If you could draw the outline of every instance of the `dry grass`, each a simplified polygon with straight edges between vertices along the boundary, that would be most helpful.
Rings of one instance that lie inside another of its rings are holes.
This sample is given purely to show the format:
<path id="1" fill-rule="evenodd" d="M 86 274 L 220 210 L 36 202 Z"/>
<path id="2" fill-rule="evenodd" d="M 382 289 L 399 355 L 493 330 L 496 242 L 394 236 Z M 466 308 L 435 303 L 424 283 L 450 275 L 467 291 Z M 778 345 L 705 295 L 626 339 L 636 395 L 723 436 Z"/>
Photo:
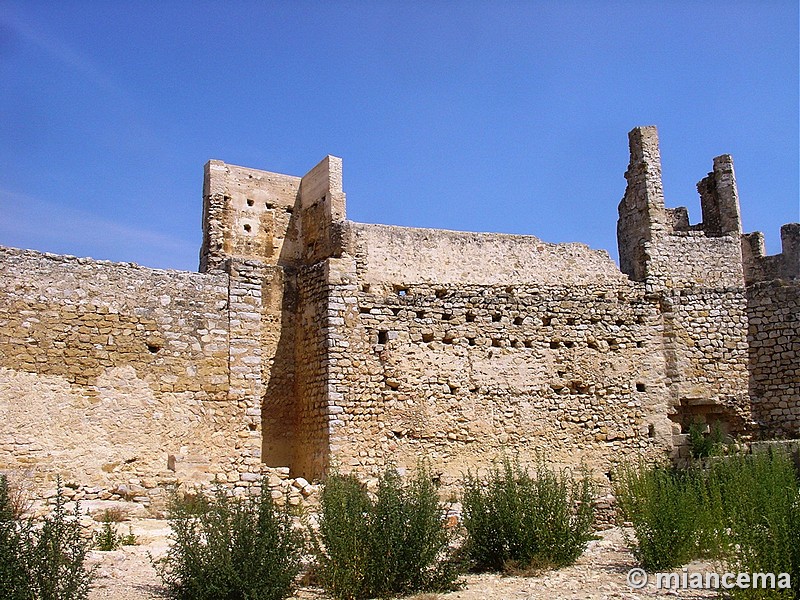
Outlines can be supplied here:
<path id="1" fill-rule="evenodd" d="M 19 519 L 29 515 L 33 505 L 35 496 L 33 492 L 34 487 L 31 472 L 16 472 L 6 474 L 8 489 L 9 504 L 15 518 Z"/>
<path id="2" fill-rule="evenodd" d="M 125 509 L 118 507 L 111 507 L 98 512 L 93 515 L 93 520 L 104 523 L 119 523 L 128 520 L 128 513 Z"/>

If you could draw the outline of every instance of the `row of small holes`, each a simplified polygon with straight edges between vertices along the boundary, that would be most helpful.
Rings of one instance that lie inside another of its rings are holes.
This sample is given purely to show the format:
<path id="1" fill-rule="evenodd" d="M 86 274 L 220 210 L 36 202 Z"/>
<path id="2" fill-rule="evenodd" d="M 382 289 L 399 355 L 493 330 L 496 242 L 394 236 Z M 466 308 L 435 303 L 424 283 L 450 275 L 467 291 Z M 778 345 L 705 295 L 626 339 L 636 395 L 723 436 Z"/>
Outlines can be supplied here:
<path id="1" fill-rule="evenodd" d="M 265 208 L 270 209 L 274 209 L 276 205 L 270 202 L 265 202 Z M 253 207 L 255 203 L 253 199 L 246 199 L 247 206 L 252 207 Z M 287 212 L 291 212 L 290 207 L 286 207 Z"/>

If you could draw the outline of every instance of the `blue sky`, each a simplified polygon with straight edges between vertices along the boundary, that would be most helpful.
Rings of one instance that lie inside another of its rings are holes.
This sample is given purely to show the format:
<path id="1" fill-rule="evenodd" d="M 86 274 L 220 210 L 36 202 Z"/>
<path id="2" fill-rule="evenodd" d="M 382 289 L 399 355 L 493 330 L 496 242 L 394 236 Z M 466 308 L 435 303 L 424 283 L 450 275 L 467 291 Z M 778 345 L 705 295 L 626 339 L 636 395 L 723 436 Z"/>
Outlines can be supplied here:
<path id="1" fill-rule="evenodd" d="M 692 222 L 700 219 L 695 183 L 710 170 L 713 156 L 731 152 L 735 162 L 745 230 L 764 230 L 770 253 L 779 251 L 779 225 L 800 219 L 798 172 L 798 8 L 796 0 L 710 1 L 352 2 L 21 2 L 0 0 L 0 244 L 195 271 L 200 240 L 202 169 L 208 159 L 302 176 L 326 154 L 342 156 L 350 220 L 452 229 L 533 234 L 549 242 L 581 241 L 616 255 L 616 208 L 624 190 L 628 131 L 637 124 L 659 126 L 667 205 L 688 205 Z"/>

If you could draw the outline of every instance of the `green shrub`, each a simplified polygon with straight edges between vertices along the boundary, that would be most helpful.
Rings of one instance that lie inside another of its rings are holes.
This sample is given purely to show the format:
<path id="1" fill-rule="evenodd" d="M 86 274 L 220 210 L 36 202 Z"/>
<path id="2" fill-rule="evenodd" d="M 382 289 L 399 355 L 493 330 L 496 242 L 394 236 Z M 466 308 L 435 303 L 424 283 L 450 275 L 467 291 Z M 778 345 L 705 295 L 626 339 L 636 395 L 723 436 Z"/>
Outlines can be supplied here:
<path id="1" fill-rule="evenodd" d="M 30 534 L 28 522 L 17 519 L 9 493 L 8 483 L 5 475 L 0 475 L 0 598 L 11 600 L 21 600 L 30 598 L 28 591 L 28 580 L 26 574 L 27 570 L 23 553 L 24 546 L 23 541 Z"/>
<path id="2" fill-rule="evenodd" d="M 78 506 L 72 511 L 66 511 L 66 500 L 58 479 L 54 510 L 37 525 L 31 520 L 17 517 L 9 498 L 7 479 L 0 475 L 0 597 L 11 600 L 81 600 L 87 597 L 93 573 L 84 567 L 89 541 L 84 538 L 78 519 L 80 511 Z"/>
<path id="3" fill-rule="evenodd" d="M 93 544 L 96 549 L 102 551 L 112 551 L 118 549 L 121 545 L 121 536 L 111 522 L 104 522 L 101 531 L 94 534 L 93 539 Z"/>
<path id="4" fill-rule="evenodd" d="M 293 527 L 288 508 L 277 510 L 274 505 L 266 482 L 262 480 L 261 495 L 244 498 L 231 498 L 218 486 L 210 497 L 200 492 L 187 504 L 176 498 L 171 503 L 168 514 L 172 543 L 165 557 L 154 563 L 171 597 L 180 600 L 278 600 L 291 595 L 294 579 L 299 570 L 303 538 Z"/>
<path id="5" fill-rule="evenodd" d="M 93 539 L 94 547 L 101 551 L 112 551 L 117 549 L 123 545 L 136 545 L 136 538 L 129 526 L 129 533 L 124 535 L 119 533 L 118 529 L 114 524 L 122 521 L 125 517 L 124 512 L 117 508 L 105 509 L 99 518 L 103 525 L 101 531 L 94 534 Z"/>
<path id="6" fill-rule="evenodd" d="M 132 546 L 137 544 L 137 539 L 130 526 L 129 525 L 129 530 L 127 534 L 123 535 L 120 535 L 120 541 L 121 545 L 126 546 Z"/>
<path id="7" fill-rule="evenodd" d="M 395 470 L 387 470 L 380 478 L 375 501 L 371 500 L 367 492 L 354 477 L 332 474 L 323 488 L 318 536 L 315 540 L 318 565 L 317 575 L 322 586 L 336 598 L 349 600 L 400 595 L 423 591 L 441 591 L 452 587 L 458 574 L 449 547 L 451 536 L 446 527 L 437 492 L 426 470 L 421 467 L 405 486 Z"/>
<path id="8" fill-rule="evenodd" d="M 758 572 L 789 573 L 796 590 L 800 590 L 800 550 L 800 485 L 789 455 L 781 451 L 771 451 L 748 455 L 738 455 L 713 463 L 710 468 L 708 478 L 722 489 L 724 523 L 729 537 L 729 551 L 726 558 L 729 571 L 754 573 Z M 736 598 L 797 598 L 799 593 L 782 590 L 744 590 L 734 589 L 731 595 Z"/>
<path id="9" fill-rule="evenodd" d="M 44 600 L 75 600 L 87 598 L 93 573 L 85 568 L 85 561 L 90 542 L 84 536 L 79 522 L 80 506 L 76 504 L 74 511 L 67 511 L 65 507 L 66 499 L 62 492 L 60 479 L 57 483 L 57 493 L 53 511 L 43 519 L 40 527 L 34 530 L 28 529 L 34 533 L 26 537 L 25 550 L 28 573 L 33 590 L 32 597 Z"/>
<path id="10" fill-rule="evenodd" d="M 486 481 L 469 474 L 464 478 L 463 516 L 467 537 L 465 552 L 477 570 L 511 570 L 519 572 L 571 564 L 580 556 L 591 537 L 593 519 L 592 486 L 587 472 L 576 479 L 565 471 L 555 471 L 547 467 L 540 461 L 533 476 L 526 470 L 506 459 L 500 468 L 492 469 Z"/>
<path id="11" fill-rule="evenodd" d="M 631 523 L 636 537 L 633 547 L 633 553 L 645 569 L 652 571 L 663 571 L 686 563 L 699 554 L 698 526 L 702 518 L 699 512 L 701 486 L 695 470 L 681 470 L 661 465 L 649 466 L 641 462 L 634 465 L 625 465 L 617 472 L 614 489 L 618 508 L 618 517 Z"/>
<path id="12" fill-rule="evenodd" d="M 620 517 L 631 522 L 635 533 L 634 552 L 644 568 L 653 571 L 662 571 L 674 568 L 696 558 L 707 557 L 719 559 L 729 572 L 789 574 L 794 583 L 800 580 L 800 483 L 789 456 L 783 452 L 765 452 L 750 455 L 738 454 L 712 459 L 705 468 L 676 469 L 662 466 L 628 465 L 620 469 L 615 487 Z M 737 589 L 728 592 L 734 598 L 798 598 L 798 592 L 783 590 Z"/>
<path id="13" fill-rule="evenodd" d="M 691 456 L 696 459 L 704 458 L 719 454 L 724 450 L 724 434 L 722 430 L 720 422 L 717 420 L 710 429 L 708 434 L 705 433 L 706 425 L 699 422 L 693 422 L 689 428 L 689 443 Z"/>

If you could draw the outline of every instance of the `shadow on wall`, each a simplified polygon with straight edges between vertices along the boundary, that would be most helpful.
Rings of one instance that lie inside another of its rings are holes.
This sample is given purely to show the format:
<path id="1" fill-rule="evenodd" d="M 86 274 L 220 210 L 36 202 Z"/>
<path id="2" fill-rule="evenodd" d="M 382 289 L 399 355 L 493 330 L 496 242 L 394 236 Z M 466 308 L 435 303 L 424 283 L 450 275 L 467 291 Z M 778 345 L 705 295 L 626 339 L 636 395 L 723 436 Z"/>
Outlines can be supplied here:
<path id="1" fill-rule="evenodd" d="M 330 461 L 330 438 L 328 430 L 328 413 L 325 323 L 326 315 L 326 264 L 324 259 L 314 262 L 314 256 L 307 257 L 308 265 L 297 255 L 306 240 L 299 239 L 297 245 L 283 244 L 272 282 L 264 281 L 263 298 L 280 298 L 279 334 L 261 406 L 262 434 L 262 461 L 272 467 L 289 467 L 292 476 L 318 479 L 324 475 Z M 287 230 L 293 232 L 302 232 L 305 210 L 312 210 L 318 206 L 303 207 L 299 191 Z M 268 321 L 266 327 L 276 327 L 279 323 Z"/>

